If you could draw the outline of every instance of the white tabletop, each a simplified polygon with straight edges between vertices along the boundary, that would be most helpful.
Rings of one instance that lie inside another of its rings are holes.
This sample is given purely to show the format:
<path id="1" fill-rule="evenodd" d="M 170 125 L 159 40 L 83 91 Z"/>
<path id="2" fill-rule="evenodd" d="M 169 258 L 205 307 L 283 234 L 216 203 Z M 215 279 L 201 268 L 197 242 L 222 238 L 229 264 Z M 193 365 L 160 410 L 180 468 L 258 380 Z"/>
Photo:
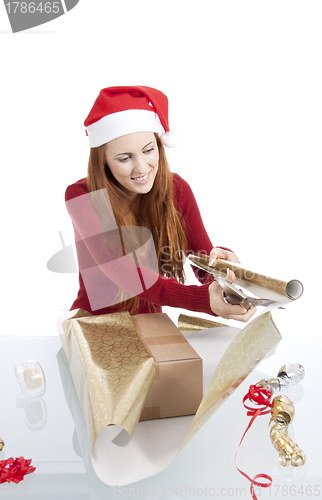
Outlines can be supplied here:
<path id="1" fill-rule="evenodd" d="M 320 399 L 321 392 L 319 372 L 322 342 L 322 338 L 283 338 L 273 356 L 261 362 L 257 369 L 244 381 L 217 412 L 179 454 L 167 469 L 154 476 L 130 485 L 119 487 L 107 486 L 96 477 L 84 445 L 78 442 L 72 415 L 73 409 L 67 405 L 68 387 L 63 389 L 61 373 L 63 368 L 61 362 L 62 357 L 61 344 L 58 337 L 0 337 L 2 358 L 0 367 L 1 381 L 1 390 L 0 436 L 5 440 L 5 448 L 0 454 L 0 459 L 22 456 L 32 459 L 32 463 L 37 469 L 17 485 L 12 483 L 0 485 L 1 498 L 16 499 L 32 498 L 70 500 L 101 499 L 122 497 L 158 499 L 175 498 L 216 498 L 220 497 L 251 498 L 249 491 L 249 482 L 239 474 L 234 465 L 234 457 L 242 435 L 249 421 L 242 403 L 243 396 L 247 393 L 249 385 L 276 375 L 279 368 L 287 362 L 297 361 L 305 367 L 306 375 L 302 383 L 288 389 L 285 393 L 295 404 L 295 418 L 289 429 L 289 435 L 303 450 L 307 457 L 306 465 L 296 468 L 279 466 L 278 453 L 270 442 L 268 428 L 268 416 L 259 417 L 249 431 L 237 455 L 237 466 L 251 476 L 260 473 L 270 474 L 274 484 L 269 488 L 256 491 L 259 498 L 322 498 L 322 470 L 320 414 L 322 409 Z M 41 364 L 46 376 L 46 392 L 39 400 L 21 401 L 21 390 L 15 378 L 13 367 L 33 358 Z"/>

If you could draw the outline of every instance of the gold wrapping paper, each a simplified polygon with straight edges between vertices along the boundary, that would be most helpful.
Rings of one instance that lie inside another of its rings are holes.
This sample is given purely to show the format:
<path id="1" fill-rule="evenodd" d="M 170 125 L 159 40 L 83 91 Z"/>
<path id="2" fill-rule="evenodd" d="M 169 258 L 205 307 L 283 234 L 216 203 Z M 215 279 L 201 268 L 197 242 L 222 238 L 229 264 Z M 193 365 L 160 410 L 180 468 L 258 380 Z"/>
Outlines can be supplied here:
<path id="1" fill-rule="evenodd" d="M 226 277 L 227 269 L 231 269 L 236 274 L 236 283 L 247 288 L 260 298 L 268 298 L 273 297 L 272 295 L 267 293 L 268 290 L 278 295 L 274 298 L 279 302 L 286 302 L 298 299 L 302 294 L 304 290 L 302 283 L 298 280 L 293 280 L 285 281 L 267 276 L 242 267 L 240 264 L 220 259 L 216 259 L 212 266 L 207 265 L 209 257 L 207 255 L 197 254 L 189 254 L 189 260 L 194 264 L 209 272 L 222 277 Z"/>
<path id="2" fill-rule="evenodd" d="M 184 441 L 181 450 L 223 403 L 228 396 L 233 392 L 262 359 L 266 357 L 281 340 L 281 336 L 273 320 L 270 312 L 266 312 L 252 321 L 243 329 L 239 333 L 232 343 L 231 343 L 218 364 L 213 376 Z"/>
<path id="3" fill-rule="evenodd" d="M 64 322 L 63 326 L 65 334 L 62 340 L 79 399 L 88 429 L 90 446 L 94 444 L 101 431 L 107 426 L 112 424 L 121 426 L 132 436 L 139 420 L 147 397 L 153 382 L 155 369 L 153 357 L 148 353 L 138 336 L 128 312 L 98 316 L 76 317 Z"/>
<path id="4" fill-rule="evenodd" d="M 106 426 L 113 424 L 122 427 L 132 437 L 153 383 L 155 371 L 154 359 L 147 351 L 138 335 L 128 312 L 98 316 L 76 317 L 65 321 L 63 325 L 65 334 L 62 339 L 69 365 L 88 430 L 90 447 L 93 446 L 98 436 Z M 217 367 L 181 447 L 185 445 L 261 360 L 272 351 L 281 338 L 269 311 L 256 318 L 243 329 L 239 333 L 226 350 Z"/>
<path id="5" fill-rule="evenodd" d="M 195 317 L 183 314 L 180 314 L 178 320 L 178 327 L 182 334 L 186 334 L 205 329 L 213 328 L 218 327 L 223 327 L 227 325 L 197 317 Z"/>

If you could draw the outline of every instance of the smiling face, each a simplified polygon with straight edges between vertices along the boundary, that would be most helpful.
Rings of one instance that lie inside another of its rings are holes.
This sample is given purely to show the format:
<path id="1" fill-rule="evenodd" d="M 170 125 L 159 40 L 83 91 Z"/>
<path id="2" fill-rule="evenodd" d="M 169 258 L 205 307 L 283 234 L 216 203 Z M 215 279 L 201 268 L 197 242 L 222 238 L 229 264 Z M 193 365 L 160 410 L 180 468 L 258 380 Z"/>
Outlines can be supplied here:
<path id="1" fill-rule="evenodd" d="M 105 156 L 106 162 L 115 179 L 119 182 L 123 190 L 129 197 L 132 201 L 136 198 L 138 194 L 146 194 L 151 190 L 158 170 L 159 154 L 158 148 L 154 133 L 150 132 L 138 132 L 120 137 L 107 143 L 105 151 Z"/>

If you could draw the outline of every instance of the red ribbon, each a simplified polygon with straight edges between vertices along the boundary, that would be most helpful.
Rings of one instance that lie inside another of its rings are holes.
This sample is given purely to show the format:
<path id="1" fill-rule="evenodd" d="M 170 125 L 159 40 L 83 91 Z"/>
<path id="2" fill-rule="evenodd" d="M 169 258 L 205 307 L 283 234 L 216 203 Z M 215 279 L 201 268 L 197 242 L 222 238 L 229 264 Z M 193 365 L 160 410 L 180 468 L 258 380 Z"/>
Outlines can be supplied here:
<path id="1" fill-rule="evenodd" d="M 254 486 L 257 486 L 265 488 L 270 487 L 272 483 L 272 478 L 268 475 L 262 473 L 255 475 L 253 479 L 252 479 L 244 472 L 239 469 L 236 464 L 236 458 L 238 451 L 245 436 L 248 431 L 252 425 L 257 416 L 267 414 L 271 412 L 270 408 L 272 405 L 271 401 L 272 393 L 271 389 L 265 389 L 261 386 L 255 385 L 251 385 L 247 394 L 244 396 L 243 401 L 244 407 L 248 410 L 247 415 L 252 417 L 240 441 L 239 446 L 234 458 L 235 465 L 238 471 L 246 478 L 250 481 L 250 490 L 253 500 L 258 500 L 254 490 Z M 245 402 L 248 400 L 255 405 L 261 405 L 261 408 L 251 407 L 246 405 Z M 260 478 L 267 479 L 269 483 L 255 481 Z"/>
<path id="2" fill-rule="evenodd" d="M 247 415 L 250 416 L 254 415 L 258 410 L 258 408 L 249 407 L 244 403 L 248 400 L 256 405 L 262 405 L 262 407 L 259 414 L 263 414 L 262 415 L 270 413 L 270 409 L 272 405 L 271 401 L 272 393 L 272 389 L 266 389 L 257 385 L 251 385 L 247 394 L 244 396 L 243 401 L 244 407 L 248 410 Z"/>
<path id="3" fill-rule="evenodd" d="M 0 461 L 0 484 L 7 482 L 13 482 L 17 484 L 24 479 L 24 476 L 33 472 L 37 469 L 30 465 L 31 459 L 27 460 L 22 457 L 16 458 L 11 458 L 4 460 Z"/>

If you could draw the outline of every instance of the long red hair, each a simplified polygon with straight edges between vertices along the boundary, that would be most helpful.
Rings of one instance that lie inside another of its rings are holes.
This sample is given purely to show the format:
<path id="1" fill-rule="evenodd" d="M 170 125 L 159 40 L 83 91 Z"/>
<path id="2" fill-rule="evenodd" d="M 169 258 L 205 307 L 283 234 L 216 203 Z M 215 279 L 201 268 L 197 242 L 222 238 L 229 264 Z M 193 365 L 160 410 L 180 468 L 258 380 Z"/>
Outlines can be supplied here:
<path id="1" fill-rule="evenodd" d="M 116 222 L 119 227 L 129 225 L 136 225 L 148 228 L 152 233 L 157 256 L 160 275 L 168 277 L 174 277 L 184 284 L 185 276 L 183 267 L 184 261 L 184 256 L 187 250 L 187 242 L 184 230 L 182 218 L 175 208 L 173 197 L 173 182 L 163 146 L 158 135 L 155 135 L 159 152 L 159 161 L 158 170 L 152 188 L 148 193 L 140 195 L 139 208 L 136 217 L 132 210 L 128 198 L 112 174 L 106 162 L 105 155 L 105 144 L 95 148 L 91 148 L 88 165 L 87 187 L 90 192 L 105 188 L 108 194 Z M 136 297 L 120 304 L 120 308 L 126 310 L 131 309 L 132 313 L 136 313 L 140 300 Z"/>

